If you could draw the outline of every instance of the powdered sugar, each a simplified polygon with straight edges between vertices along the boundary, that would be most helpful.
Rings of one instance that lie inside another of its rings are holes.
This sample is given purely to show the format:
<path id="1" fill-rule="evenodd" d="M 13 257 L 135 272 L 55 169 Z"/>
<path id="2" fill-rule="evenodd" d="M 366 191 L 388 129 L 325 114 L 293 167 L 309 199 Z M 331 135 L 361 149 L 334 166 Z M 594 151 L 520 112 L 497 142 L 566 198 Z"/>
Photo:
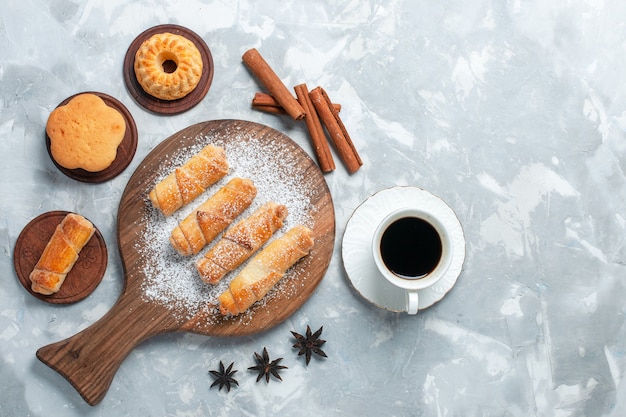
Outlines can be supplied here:
<path id="1" fill-rule="evenodd" d="M 155 184 L 209 143 L 225 148 L 229 166 L 229 173 L 186 207 L 166 218 L 146 200 L 146 211 L 143 230 L 136 247 L 145 264 L 144 272 L 143 294 L 146 301 L 155 302 L 190 317 L 209 304 L 216 304 L 218 297 L 238 271 L 233 271 L 216 285 L 205 284 L 200 278 L 195 266 L 196 261 L 212 246 L 210 245 L 196 256 L 182 257 L 176 253 L 169 243 L 170 233 L 189 213 L 234 177 L 250 178 L 257 188 L 257 195 L 252 204 L 235 222 L 249 215 L 265 202 L 272 201 L 285 205 L 289 212 L 282 229 L 276 232 L 275 238 L 298 223 L 313 228 L 312 188 L 305 177 L 294 144 L 276 141 L 270 142 L 233 129 L 211 136 L 201 136 L 194 138 L 195 145 L 181 150 L 175 155 L 170 155 L 162 165 L 155 179 Z M 220 235 L 212 243 L 219 241 Z"/>

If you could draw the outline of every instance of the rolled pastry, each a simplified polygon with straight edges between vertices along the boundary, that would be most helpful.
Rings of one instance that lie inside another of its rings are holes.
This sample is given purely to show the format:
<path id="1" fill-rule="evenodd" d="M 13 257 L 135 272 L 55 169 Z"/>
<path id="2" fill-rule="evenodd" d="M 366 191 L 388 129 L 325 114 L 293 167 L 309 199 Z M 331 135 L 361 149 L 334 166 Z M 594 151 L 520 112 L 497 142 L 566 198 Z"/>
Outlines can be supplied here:
<path id="1" fill-rule="evenodd" d="M 79 214 L 68 213 L 57 227 L 47 244 L 41 256 L 30 275 L 31 289 L 35 292 L 45 295 L 50 295 L 59 291 L 66 277 L 78 259 L 79 253 L 91 238 L 96 230 L 92 223 Z"/>
<path id="2" fill-rule="evenodd" d="M 256 187 L 250 179 L 233 178 L 213 195 L 191 213 L 181 222 L 174 229 L 171 233 L 170 240 L 171 244 L 178 253 L 184 256 L 196 254 L 232 223 L 234 219 L 242 213 L 251 204 L 257 193 Z"/>
<path id="3" fill-rule="evenodd" d="M 208 145 L 158 183 L 149 193 L 149 197 L 153 205 L 160 210 L 166 217 L 193 200 L 205 191 L 207 187 L 215 183 L 226 175 L 228 171 L 228 164 L 224 148 L 212 145 Z"/>
<path id="4" fill-rule="evenodd" d="M 201 258 L 196 263 L 197 270 L 205 283 L 216 284 L 226 274 L 239 266 L 268 241 L 275 231 L 281 228 L 288 213 L 286 206 L 272 202 L 268 202 L 257 209 L 253 214 L 237 223 L 228 229 L 217 243 Z"/>
<path id="5" fill-rule="evenodd" d="M 222 315 L 237 315 L 247 310 L 250 306 L 264 297 L 269 291 L 284 275 L 287 269 L 309 253 L 314 244 L 311 229 L 298 224 L 282 236 L 272 241 L 248 262 L 230 284 L 228 289 L 219 296 L 220 311 Z"/>

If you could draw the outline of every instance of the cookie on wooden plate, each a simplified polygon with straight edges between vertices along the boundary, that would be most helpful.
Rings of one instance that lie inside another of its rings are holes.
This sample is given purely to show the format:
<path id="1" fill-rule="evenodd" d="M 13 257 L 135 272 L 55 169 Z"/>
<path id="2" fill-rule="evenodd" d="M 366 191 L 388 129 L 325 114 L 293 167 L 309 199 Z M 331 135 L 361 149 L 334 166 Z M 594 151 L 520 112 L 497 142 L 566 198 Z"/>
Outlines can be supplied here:
<path id="1" fill-rule="evenodd" d="M 74 97 L 65 105 L 60 106 L 53 110 L 48 119 L 45 131 L 50 139 L 50 151 L 55 161 L 64 168 L 71 169 L 81 168 L 89 172 L 101 172 L 110 166 L 116 158 L 118 147 L 124 138 L 126 130 L 126 123 L 121 113 L 108 105 L 97 95 L 85 92 Z"/>

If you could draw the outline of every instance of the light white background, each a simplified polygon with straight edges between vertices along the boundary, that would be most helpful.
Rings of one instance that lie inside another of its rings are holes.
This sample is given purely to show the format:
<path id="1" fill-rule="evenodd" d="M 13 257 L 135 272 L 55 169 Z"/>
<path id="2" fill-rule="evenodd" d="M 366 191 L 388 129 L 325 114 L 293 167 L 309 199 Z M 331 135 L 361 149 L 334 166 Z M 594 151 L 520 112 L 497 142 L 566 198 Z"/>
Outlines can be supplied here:
<path id="1" fill-rule="evenodd" d="M 618 0 L 411 1 L 215 1 L 24 0 L 7 2 L 0 10 L 0 416 L 271 416 L 275 415 L 498 416 L 624 416 L 626 353 L 625 302 L 625 127 L 626 4 Z M 103 403 L 91 408 L 60 375 L 35 359 L 37 348 L 70 336 L 96 321 L 114 304 L 122 288 L 121 264 L 116 249 L 116 209 L 127 180 L 146 154 L 165 138 L 189 125 L 211 119 L 242 119 L 267 124 L 285 133 L 312 155 L 304 124 L 251 110 L 250 101 L 260 87 L 241 62 L 243 51 L 256 46 L 288 85 L 323 86 L 342 107 L 341 115 L 365 163 L 359 172 L 349 176 L 337 158 L 337 171 L 325 175 L 335 203 L 337 233 L 335 251 L 327 275 L 310 300 L 287 321 L 268 332 L 251 337 L 223 339 L 186 334 L 162 335 L 139 345 L 122 364 Z M 456 211 L 465 231 L 468 257 L 456 286 L 441 302 L 413 317 L 387 312 L 367 304 L 351 288 L 343 270 L 340 247 L 344 227 L 355 208 L 372 193 L 394 185 L 417 185 L 441 197 Z M 55 209 L 78 211 L 97 223 L 109 247 L 109 265 L 102 283 L 90 297 L 73 306 L 51 306 L 30 296 L 19 283 L 13 269 L 13 246 L 21 230 L 34 216 Z M 44 147 L 44 127 L 50 111 L 66 97 L 90 89 L 117 97 L 133 113 L 139 132 L 139 149 L 129 168 L 113 181 L 96 185 L 74 182 L 55 169 Z M 130 97 L 123 82 L 122 63 L 128 46 L 141 31 L 162 23 L 177 23 L 197 32 L 210 47 L 215 64 L 214 80 L 208 95 L 198 106 L 178 116 L 159 116 L 143 110 Z M 307 324 L 316 329 L 323 325 L 327 360 L 314 359 L 307 368 L 292 347 L 291 330 L 303 332 Z M 258 383 L 246 369 L 265 345 L 273 357 L 284 357 L 283 382 Z M 212 380 L 207 371 L 234 360 L 240 386 L 228 392 L 209 389 Z"/>

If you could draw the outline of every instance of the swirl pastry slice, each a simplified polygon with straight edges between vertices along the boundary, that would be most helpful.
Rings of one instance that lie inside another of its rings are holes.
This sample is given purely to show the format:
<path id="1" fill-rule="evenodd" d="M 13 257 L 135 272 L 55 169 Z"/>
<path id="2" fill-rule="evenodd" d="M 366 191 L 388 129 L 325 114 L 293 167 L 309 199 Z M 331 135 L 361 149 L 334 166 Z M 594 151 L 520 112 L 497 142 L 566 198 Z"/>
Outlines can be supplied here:
<path id="1" fill-rule="evenodd" d="M 279 280 L 283 277 L 287 270 L 299 260 L 308 254 L 314 245 L 314 240 L 310 229 L 301 225 L 297 225 L 280 237 L 271 242 L 249 261 L 235 278 L 231 282 L 228 289 L 219 296 L 219 306 L 221 315 L 236 315 L 245 311 L 256 302 L 262 299 Z"/>
<path id="2" fill-rule="evenodd" d="M 158 183 L 149 193 L 149 197 L 153 205 L 157 208 L 167 217 L 196 198 L 210 186 L 226 175 L 229 167 L 226 154 L 223 148 L 212 145 L 208 145 Z"/>
<path id="3" fill-rule="evenodd" d="M 256 187 L 250 179 L 233 178 L 213 195 L 191 213 L 175 227 L 170 236 L 170 243 L 179 254 L 185 256 L 196 254 L 226 228 L 251 204 L 257 193 Z"/>
<path id="4" fill-rule="evenodd" d="M 59 291 L 66 277 L 78 259 L 80 251 L 89 241 L 95 232 L 95 228 L 92 223 L 79 214 L 69 213 L 63 219 L 54 232 L 30 275 L 32 291 L 45 295 L 50 295 Z"/>
<path id="5" fill-rule="evenodd" d="M 275 232 L 283 226 L 283 222 L 288 213 L 286 206 L 272 202 L 268 202 L 257 209 L 253 214 L 237 223 L 228 229 L 221 238 L 196 264 L 197 269 L 203 281 L 210 284 L 216 284 L 226 274 L 239 266 L 265 244 Z"/>

